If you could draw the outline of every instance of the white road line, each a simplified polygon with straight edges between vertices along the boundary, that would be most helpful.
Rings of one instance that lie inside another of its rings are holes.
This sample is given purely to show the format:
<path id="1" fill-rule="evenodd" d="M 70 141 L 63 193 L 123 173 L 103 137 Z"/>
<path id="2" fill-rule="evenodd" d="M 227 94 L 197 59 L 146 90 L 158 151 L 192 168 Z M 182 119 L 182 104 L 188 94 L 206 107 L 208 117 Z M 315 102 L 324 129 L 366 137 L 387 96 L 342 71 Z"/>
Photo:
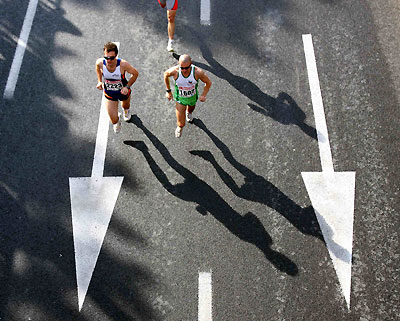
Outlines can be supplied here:
<path id="1" fill-rule="evenodd" d="M 92 177 L 103 177 L 104 165 L 106 154 L 107 143 L 108 139 L 109 125 L 109 120 L 105 104 L 106 100 L 103 94 L 101 108 L 97 133 L 95 149 L 93 164 L 92 171 Z"/>
<path id="2" fill-rule="evenodd" d="M 317 68 L 311 34 L 302 35 L 306 60 L 310 88 L 313 107 L 316 126 L 321 161 L 322 171 L 329 174 L 333 174 L 334 170 L 327 128 L 323 104 L 318 75 Z"/>
<path id="3" fill-rule="evenodd" d="M 211 23 L 210 17 L 211 13 L 210 4 L 210 0 L 201 0 L 200 9 L 200 23 L 203 25 L 210 25 Z"/>
<path id="4" fill-rule="evenodd" d="M 199 286 L 198 295 L 199 299 L 198 304 L 198 321 L 212 321 L 212 283 L 211 272 L 199 272 Z"/>
<path id="5" fill-rule="evenodd" d="M 36 11 L 38 0 L 30 0 L 25 18 L 23 24 L 21 32 L 13 61 L 11 67 L 8 79 L 6 85 L 4 93 L 4 99 L 13 99 L 15 89 L 23 59 L 29 36 L 32 25 Z"/>

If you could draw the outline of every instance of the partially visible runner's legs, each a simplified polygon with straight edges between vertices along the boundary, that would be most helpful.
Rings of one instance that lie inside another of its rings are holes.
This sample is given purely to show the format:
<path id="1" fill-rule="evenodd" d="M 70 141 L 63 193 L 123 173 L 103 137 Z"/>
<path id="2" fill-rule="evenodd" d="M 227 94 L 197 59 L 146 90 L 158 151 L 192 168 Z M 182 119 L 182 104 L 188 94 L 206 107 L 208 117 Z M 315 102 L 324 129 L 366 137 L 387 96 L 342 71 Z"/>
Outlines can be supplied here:
<path id="1" fill-rule="evenodd" d="M 175 26 L 175 19 L 178 6 L 178 0 L 165 0 L 164 1 L 164 3 L 166 1 L 167 12 L 168 26 L 168 39 L 169 37 L 168 43 L 167 50 L 171 52 L 174 51 L 173 44 L 174 40 Z M 163 1 L 163 0 L 160 0 L 158 1 Z"/>

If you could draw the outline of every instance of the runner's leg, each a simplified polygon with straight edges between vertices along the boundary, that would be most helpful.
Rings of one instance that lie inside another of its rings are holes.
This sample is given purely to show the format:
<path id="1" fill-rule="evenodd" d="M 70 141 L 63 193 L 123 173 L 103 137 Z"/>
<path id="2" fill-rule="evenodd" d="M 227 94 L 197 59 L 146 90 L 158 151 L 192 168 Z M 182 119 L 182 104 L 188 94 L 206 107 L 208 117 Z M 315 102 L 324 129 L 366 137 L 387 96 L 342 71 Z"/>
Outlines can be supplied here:
<path id="1" fill-rule="evenodd" d="M 177 102 L 176 103 L 176 108 L 177 126 L 178 126 L 182 128 L 185 126 L 185 120 L 186 114 L 185 115 L 186 107 L 187 106 L 182 105 Z"/>
<path id="2" fill-rule="evenodd" d="M 114 101 L 106 99 L 106 108 L 110 119 L 113 125 L 117 123 L 119 119 L 118 114 L 118 101 Z"/>
<path id="3" fill-rule="evenodd" d="M 129 121 L 131 119 L 130 102 L 130 93 L 129 95 L 126 99 L 121 101 L 121 103 L 123 110 L 123 117 L 124 121 Z"/>
<path id="4" fill-rule="evenodd" d="M 129 95 L 129 97 L 125 100 L 121 101 L 122 108 L 127 110 L 128 109 L 130 108 L 130 103 L 131 95 Z"/>
<path id="5" fill-rule="evenodd" d="M 186 122 L 191 123 L 193 120 L 193 114 L 192 114 L 195 108 L 195 105 L 191 106 L 188 105 L 186 109 Z"/>
<path id="6" fill-rule="evenodd" d="M 169 39 L 173 40 L 174 39 L 175 27 L 175 22 L 176 10 L 167 10 L 168 26 L 168 35 Z"/>
<path id="7" fill-rule="evenodd" d="M 192 113 L 194 110 L 196 106 L 196 105 L 192 106 L 187 106 L 187 109 L 186 109 L 188 113 Z"/>

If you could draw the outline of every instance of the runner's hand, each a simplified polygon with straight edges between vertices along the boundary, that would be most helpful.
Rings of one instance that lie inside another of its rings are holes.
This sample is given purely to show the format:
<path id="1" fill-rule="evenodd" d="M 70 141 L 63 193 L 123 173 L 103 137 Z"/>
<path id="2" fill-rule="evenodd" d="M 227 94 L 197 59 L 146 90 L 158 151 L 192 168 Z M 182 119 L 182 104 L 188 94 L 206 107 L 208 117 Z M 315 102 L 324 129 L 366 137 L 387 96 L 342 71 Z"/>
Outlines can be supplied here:
<path id="1" fill-rule="evenodd" d="M 98 82 L 96 86 L 97 89 L 102 90 L 103 90 L 103 83 L 102 82 Z"/>
<path id="2" fill-rule="evenodd" d="M 203 95 L 199 97 L 199 101 L 201 102 L 205 102 L 206 100 L 206 96 Z"/>
<path id="3" fill-rule="evenodd" d="M 165 95 L 168 100 L 171 101 L 173 97 L 172 94 L 172 92 L 166 92 L 166 95 Z"/>
<path id="4" fill-rule="evenodd" d="M 121 89 L 121 94 L 123 95 L 127 95 L 129 91 L 128 88 L 124 87 Z"/>

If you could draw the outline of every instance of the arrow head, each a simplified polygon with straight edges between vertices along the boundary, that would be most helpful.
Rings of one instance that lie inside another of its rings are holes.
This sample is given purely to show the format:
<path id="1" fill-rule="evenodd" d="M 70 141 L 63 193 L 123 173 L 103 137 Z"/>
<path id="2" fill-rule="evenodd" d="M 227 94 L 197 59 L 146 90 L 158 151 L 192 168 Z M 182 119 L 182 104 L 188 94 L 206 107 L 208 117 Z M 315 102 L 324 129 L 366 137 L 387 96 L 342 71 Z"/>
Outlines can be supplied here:
<path id="1" fill-rule="evenodd" d="M 351 276 L 352 254 L 353 231 L 354 211 L 355 183 L 355 172 L 334 172 L 330 173 L 320 172 L 302 172 L 302 176 L 313 207 L 335 268 L 348 308 L 350 309 Z"/>
<path id="2" fill-rule="evenodd" d="M 123 177 L 100 177 L 96 178 L 90 177 L 82 177 L 80 178 L 69 178 L 72 216 L 73 233 L 75 254 L 76 268 L 78 291 L 79 311 L 81 310 L 89 285 L 102 245 L 114 208 L 123 181 Z"/>

